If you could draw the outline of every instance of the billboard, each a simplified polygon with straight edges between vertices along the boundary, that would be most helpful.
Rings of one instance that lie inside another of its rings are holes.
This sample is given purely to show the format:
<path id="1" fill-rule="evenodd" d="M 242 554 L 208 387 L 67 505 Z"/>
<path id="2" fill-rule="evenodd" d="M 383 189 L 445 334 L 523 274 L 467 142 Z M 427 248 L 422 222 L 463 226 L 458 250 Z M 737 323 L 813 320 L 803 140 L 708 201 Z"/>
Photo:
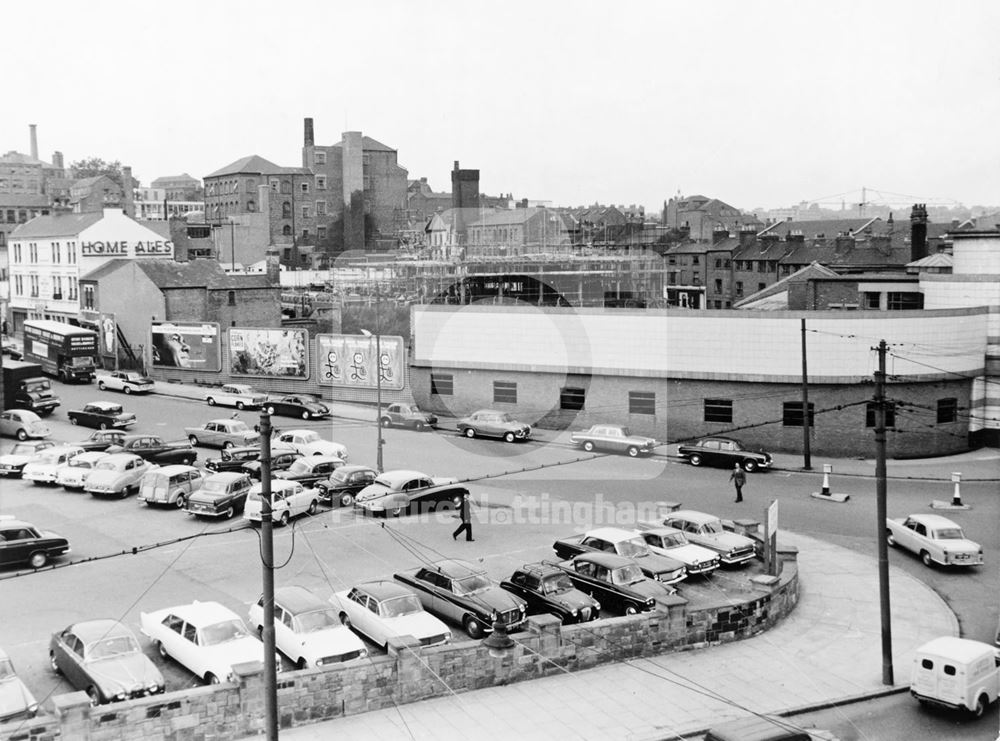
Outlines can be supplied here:
<path id="1" fill-rule="evenodd" d="M 270 329 L 230 328 L 228 332 L 229 338 L 229 372 L 233 375 L 256 376 L 269 376 L 289 378 L 308 378 L 307 332 L 301 329 Z"/>
<path id="2" fill-rule="evenodd" d="M 317 335 L 319 384 L 357 388 L 377 389 L 376 364 L 377 349 L 382 353 L 377 367 L 381 370 L 381 388 L 402 390 L 404 382 L 403 365 L 405 358 L 405 348 L 401 336 L 372 336 L 339 335 Z"/>
<path id="3" fill-rule="evenodd" d="M 115 314 L 101 313 L 98 320 L 98 331 L 100 354 L 104 356 L 117 356 L 117 331 Z"/>
<path id="4" fill-rule="evenodd" d="M 219 325 L 215 323 L 183 324 L 168 322 L 152 322 L 151 329 L 152 366 L 157 367 L 175 367 L 217 372 L 221 370 L 221 350 Z"/>

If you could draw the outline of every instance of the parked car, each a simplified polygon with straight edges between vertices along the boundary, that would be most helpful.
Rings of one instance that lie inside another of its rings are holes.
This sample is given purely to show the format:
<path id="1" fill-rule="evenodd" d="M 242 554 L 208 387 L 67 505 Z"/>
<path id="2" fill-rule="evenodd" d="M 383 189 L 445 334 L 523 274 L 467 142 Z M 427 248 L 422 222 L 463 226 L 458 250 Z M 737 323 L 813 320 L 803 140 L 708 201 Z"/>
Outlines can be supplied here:
<path id="1" fill-rule="evenodd" d="M 306 395 L 300 394 L 296 395 L 288 395 L 274 399 L 268 399 L 265 403 L 265 410 L 272 416 L 276 415 L 296 417 L 306 420 L 323 418 L 329 415 L 330 411 L 328 407 L 313 397 Z"/>
<path id="2" fill-rule="evenodd" d="M 272 521 L 282 526 L 286 526 L 291 519 L 303 514 L 315 515 L 318 505 L 318 495 L 311 489 L 307 489 L 297 482 L 278 479 L 271 479 L 271 505 Z M 250 488 L 242 517 L 252 523 L 261 523 L 262 501 L 262 482 L 257 482 Z"/>
<path id="3" fill-rule="evenodd" d="M 390 638 L 409 635 L 416 639 L 424 646 L 448 644 L 452 636 L 450 629 L 439 619 L 425 610 L 415 592 L 394 581 L 371 581 L 356 585 L 350 589 L 334 593 L 329 601 L 342 623 L 356 630 L 377 645 L 385 649 Z"/>
<path id="4" fill-rule="evenodd" d="M 136 372 L 120 371 L 114 371 L 107 375 L 99 377 L 97 385 L 100 390 L 112 390 L 121 391 L 126 394 L 139 393 L 151 393 L 155 387 L 155 383 L 153 379 Z"/>
<path id="5" fill-rule="evenodd" d="M 768 452 L 750 450 L 737 440 L 725 437 L 709 437 L 679 447 L 678 455 L 694 466 L 699 466 L 703 464 L 732 468 L 738 463 L 748 474 L 762 468 L 769 468 L 773 463 L 772 457 Z"/>
<path id="6" fill-rule="evenodd" d="M 569 577 L 575 587 L 599 600 L 603 609 L 613 609 L 628 615 L 655 609 L 659 601 L 676 594 L 676 588 L 645 576 L 639 566 L 629 559 L 611 553 L 593 552 L 580 554 L 571 560 L 557 564 Z"/>
<path id="7" fill-rule="evenodd" d="M 259 444 L 260 434 L 252 429 L 242 420 L 229 418 L 212 420 L 196 427 L 185 427 L 185 433 L 191 446 L 210 446 L 223 448 L 244 447 Z"/>
<path id="8" fill-rule="evenodd" d="M 521 440 L 527 440 L 531 433 L 531 427 L 514 419 L 509 413 L 490 409 L 484 409 L 475 412 L 459 421 L 457 426 L 459 433 L 467 437 L 472 438 L 479 436 L 500 438 L 509 443 Z"/>
<path id="9" fill-rule="evenodd" d="M 719 554 L 715 551 L 690 542 L 681 530 L 671 527 L 662 526 L 636 530 L 636 534 L 643 538 L 654 553 L 667 556 L 682 562 L 685 566 L 688 575 L 708 575 L 719 567 L 721 562 Z"/>
<path id="10" fill-rule="evenodd" d="M 997 700 L 1000 693 L 1000 656 L 995 648 L 983 642 L 949 636 L 934 639 L 918 647 L 914 654 L 911 682 L 911 694 L 923 705 L 932 705 L 953 710 L 963 710 L 978 718 L 983 715 L 991 703 Z"/>
<path id="11" fill-rule="evenodd" d="M 270 468 L 272 475 L 280 471 L 286 470 L 296 461 L 303 456 L 294 450 L 284 449 L 272 452 L 270 464 Z M 241 466 L 241 470 L 252 478 L 259 481 L 261 478 L 261 471 L 262 465 L 259 458 L 248 461 Z"/>
<path id="12" fill-rule="evenodd" d="M 8 357 L 15 361 L 23 361 L 23 353 L 11 342 L 4 338 L 5 339 L 0 340 L 0 355 Z"/>
<path id="13" fill-rule="evenodd" d="M 199 468 L 187 465 L 179 464 L 153 468 L 145 473 L 140 481 L 137 499 L 149 505 L 171 505 L 184 510 L 190 496 L 202 486 L 205 478 Z"/>
<path id="14" fill-rule="evenodd" d="M 22 473 L 22 479 L 31 481 L 35 484 L 56 484 L 57 473 L 59 468 L 66 465 L 76 457 L 84 452 L 82 448 L 70 445 L 63 445 L 45 449 L 24 466 Z"/>
<path id="15" fill-rule="evenodd" d="M 195 602 L 190 604 L 140 613 L 141 632 L 149 638 L 162 658 L 172 658 L 210 685 L 234 680 L 232 666 L 251 661 L 262 662 L 264 658 L 264 644 L 249 632 L 242 619 L 235 613 L 217 602 Z"/>
<path id="16" fill-rule="evenodd" d="M 221 405 L 226 406 L 233 406 L 240 410 L 260 408 L 267 401 L 267 393 L 259 392 L 248 385 L 240 384 L 225 384 L 220 389 L 209 392 L 205 399 L 209 406 Z"/>
<path id="17" fill-rule="evenodd" d="M 206 476 L 200 488 L 193 492 L 188 498 L 185 512 L 196 516 L 233 518 L 234 514 L 243 512 L 248 495 L 253 482 L 247 474 L 240 472 L 220 472 Z"/>
<path id="18" fill-rule="evenodd" d="M 470 638 L 478 639 L 493 631 L 493 622 L 502 622 L 510 633 L 518 630 L 526 620 L 527 603 L 522 599 L 500 588 L 482 568 L 466 561 L 455 559 L 445 559 L 424 567 L 395 574 L 393 578 L 415 591 L 423 607 L 429 612 L 462 625 Z"/>
<path id="19" fill-rule="evenodd" d="M 136 414 L 126 413 L 121 405 L 113 402 L 105 401 L 95 401 L 85 404 L 81 410 L 73 410 L 66 413 L 71 423 L 104 430 L 113 428 L 125 429 L 136 423 Z"/>
<path id="20" fill-rule="evenodd" d="M 96 465 L 109 454 L 101 451 L 84 451 L 71 459 L 57 470 L 55 483 L 67 490 L 83 489 L 90 473 Z"/>
<path id="21" fill-rule="evenodd" d="M 568 560 L 579 554 L 589 552 L 598 552 L 613 553 L 626 558 L 639 565 L 644 575 L 667 584 L 674 584 L 686 578 L 687 574 L 684 564 L 679 560 L 663 555 L 654 554 L 644 539 L 633 531 L 609 527 L 602 527 L 554 541 L 553 549 L 558 558 Z"/>
<path id="22" fill-rule="evenodd" d="M 383 411 L 380 420 L 383 427 L 397 426 L 414 429 L 420 431 L 431 429 L 436 426 L 438 419 L 434 414 L 421 411 L 415 404 L 399 403 L 391 403 Z"/>
<path id="23" fill-rule="evenodd" d="M 124 436 L 120 445 L 108 448 L 108 452 L 118 453 L 123 452 L 137 455 L 155 465 L 167 465 L 176 464 L 193 465 L 197 457 L 197 453 L 187 440 L 175 442 L 164 441 L 160 436 L 145 434 L 134 434 Z"/>
<path id="24" fill-rule="evenodd" d="M 690 510 L 679 510 L 672 513 L 663 521 L 663 525 L 683 531 L 688 540 L 718 553 L 722 565 L 734 566 L 746 563 L 755 556 L 755 545 L 752 539 L 724 529 L 720 518 L 711 514 Z"/>
<path id="25" fill-rule="evenodd" d="M 36 569 L 43 567 L 53 558 L 66 554 L 71 550 L 67 539 L 49 531 L 41 531 L 31 524 L 8 515 L 0 516 L 0 567 L 25 563 Z"/>
<path id="26" fill-rule="evenodd" d="M 0 476 L 19 478 L 22 474 L 24 466 L 37 455 L 43 451 L 56 445 L 50 440 L 27 440 L 16 443 L 7 453 L 0 455 Z"/>
<path id="27" fill-rule="evenodd" d="M 337 612 L 330 604 L 303 587 L 293 585 L 276 589 L 274 593 L 274 626 L 276 647 L 299 669 L 325 666 L 366 657 L 368 653 L 364 643 L 340 620 Z M 250 607 L 249 616 L 250 624 L 261 633 L 264 620 L 263 595 Z"/>
<path id="28" fill-rule="evenodd" d="M 93 432 L 86 439 L 73 443 L 89 451 L 106 451 L 113 446 L 121 446 L 127 433 L 123 430 L 117 429 L 112 429 L 102 430 L 98 429 Z"/>
<path id="29" fill-rule="evenodd" d="M 39 704 L 22 680 L 18 677 L 10 657 L 4 649 L 0 646 L 0 723 L 11 722 L 31 718 L 38 714 Z"/>
<path id="30" fill-rule="evenodd" d="M 242 471 L 244 464 L 258 459 L 261 451 L 259 446 L 250 446 L 246 447 L 236 447 L 222 450 L 220 458 L 207 459 L 204 466 L 212 472 Z"/>
<path id="31" fill-rule="evenodd" d="M 295 460 L 288 468 L 274 473 L 276 478 L 298 482 L 306 487 L 313 487 L 318 481 L 327 479 L 335 469 L 344 465 L 344 461 L 336 456 L 302 456 Z"/>
<path id="32" fill-rule="evenodd" d="M 391 470 L 378 475 L 373 482 L 358 493 L 355 498 L 355 505 L 363 510 L 366 514 L 379 515 L 393 514 L 397 516 L 405 512 L 414 512 L 432 511 L 442 508 L 456 508 L 468 490 L 463 486 L 457 484 L 457 479 L 449 477 L 431 477 L 418 471 L 406 470 Z"/>
<path id="33" fill-rule="evenodd" d="M 49 428 L 36 413 L 28 410 L 15 409 L 0 412 L 0 435 L 14 437 L 22 441 L 32 438 L 38 439 L 50 437 L 51 432 Z"/>
<path id="34" fill-rule="evenodd" d="M 303 455 L 314 455 L 337 456 L 346 462 L 348 458 L 348 450 L 344 445 L 323 439 L 315 430 L 297 429 L 278 433 L 275 441 L 293 449 Z"/>
<path id="35" fill-rule="evenodd" d="M 627 426 L 614 424 L 601 424 L 591 426 L 588 430 L 572 433 L 571 442 L 587 452 L 592 452 L 596 450 L 603 450 L 612 452 L 625 453 L 630 457 L 636 457 L 642 454 L 651 454 L 658 443 L 654 438 L 636 435 L 632 435 Z"/>
<path id="36" fill-rule="evenodd" d="M 340 467 L 333 471 L 328 478 L 317 482 L 314 487 L 319 495 L 320 501 L 331 506 L 336 504 L 342 507 L 350 506 L 354 503 L 356 494 L 373 482 L 378 475 L 376 470 L 368 466 L 348 464 Z"/>
<path id="37" fill-rule="evenodd" d="M 575 587 L 567 574 L 555 564 L 544 562 L 526 564 L 514 571 L 510 578 L 501 582 L 500 586 L 526 601 L 530 614 L 552 614 L 560 618 L 564 624 L 579 623 L 597 619 L 600 615 L 600 602 L 591 596 Z"/>
<path id="38" fill-rule="evenodd" d="M 153 466 L 144 459 L 136 455 L 128 453 L 112 453 L 96 464 L 87 478 L 84 489 L 95 496 L 117 496 L 124 498 L 130 493 L 138 491 L 142 476 Z"/>
<path id="39" fill-rule="evenodd" d="M 50 667 L 58 674 L 62 674 L 72 686 L 87 693 L 93 705 L 138 698 L 159 694 L 165 692 L 165 681 L 161 672 L 143 652 L 134 634 L 121 622 L 111 619 L 97 619 L 75 623 L 51 636 L 49 648 Z"/>
<path id="40" fill-rule="evenodd" d="M 961 527 L 950 519 L 934 514 L 914 514 L 904 518 L 886 519 L 886 534 L 888 545 L 905 548 L 920 556 L 924 565 L 930 567 L 936 564 L 944 566 L 978 566 L 984 563 L 983 550 L 981 545 L 966 538 Z"/>

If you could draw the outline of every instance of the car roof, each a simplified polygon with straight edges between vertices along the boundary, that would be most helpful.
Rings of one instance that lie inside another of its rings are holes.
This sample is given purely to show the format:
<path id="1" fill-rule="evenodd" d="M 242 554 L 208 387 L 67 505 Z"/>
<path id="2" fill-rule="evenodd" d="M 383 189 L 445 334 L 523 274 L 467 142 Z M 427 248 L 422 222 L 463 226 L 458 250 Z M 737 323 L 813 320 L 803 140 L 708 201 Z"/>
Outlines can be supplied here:
<path id="1" fill-rule="evenodd" d="M 342 473 L 352 473 L 362 471 L 371 471 L 377 473 L 376 469 L 369 466 L 358 464 L 348 464 L 337 468 Z"/>
<path id="2" fill-rule="evenodd" d="M 477 414 L 482 414 L 486 413 L 493 414 L 502 414 L 507 413 L 500 410 L 487 408 L 485 409 L 480 409 L 473 412 L 468 416 L 473 416 Z"/>
<path id="3" fill-rule="evenodd" d="M 122 408 L 121 404 L 111 401 L 97 400 L 95 401 L 86 402 L 84 406 L 96 407 L 100 409 L 120 409 Z"/>
<path id="4" fill-rule="evenodd" d="M 221 423 L 240 422 L 246 424 L 245 420 L 230 418 L 218 418 L 210 420 L 203 424 L 216 423 Z"/>
<path id="5" fill-rule="evenodd" d="M 637 534 L 641 535 L 644 533 L 653 533 L 663 535 L 673 535 L 679 533 L 683 534 L 683 531 L 677 528 L 669 526 L 659 526 L 643 529 L 645 530 L 636 530 Z"/>
<path id="6" fill-rule="evenodd" d="M 175 606 L 161 611 L 165 613 L 171 613 L 186 621 L 199 626 L 224 620 L 239 619 L 238 615 L 218 602 L 210 601 L 202 602 L 196 601 L 190 604 Z"/>
<path id="7" fill-rule="evenodd" d="M 4 410 L 5 413 L 10 413 L 15 417 L 27 421 L 40 421 L 41 419 L 39 415 L 29 410 L 15 408 Z"/>
<path id="8" fill-rule="evenodd" d="M 103 451 L 85 451 L 76 456 L 76 459 L 84 461 L 95 461 L 103 458 L 109 455 L 109 454 Z"/>
<path id="9" fill-rule="evenodd" d="M 151 471 L 148 473 L 155 474 L 160 474 L 170 476 L 183 472 L 192 471 L 192 470 L 197 471 L 197 467 L 181 464 L 171 464 L 162 466 Z"/>
<path id="10" fill-rule="evenodd" d="M 271 481 L 271 493 L 273 494 L 275 491 L 283 489 L 290 489 L 302 486 L 298 482 L 287 479 L 273 478 Z M 263 489 L 263 482 L 257 481 L 259 482 L 254 483 L 252 489 L 254 493 L 261 493 Z"/>
<path id="11" fill-rule="evenodd" d="M 729 442 L 742 443 L 739 439 L 731 437 L 714 435 L 706 437 L 698 439 L 696 443 L 700 444 L 708 440 L 716 440 Z"/>
<path id="12" fill-rule="evenodd" d="M 297 585 L 289 585 L 275 590 L 274 597 L 275 603 L 294 615 L 314 611 L 318 609 L 329 609 L 330 605 L 305 587 Z"/>
<path id="13" fill-rule="evenodd" d="M 249 478 L 246 473 L 236 472 L 219 472 L 210 475 L 204 479 L 203 485 L 211 481 L 223 481 L 230 482 L 239 479 Z"/>
<path id="14" fill-rule="evenodd" d="M 721 519 L 715 515 L 693 510 L 679 510 L 670 513 L 664 518 L 668 520 L 673 519 L 682 519 L 700 523 L 717 521 Z"/>
<path id="15" fill-rule="evenodd" d="M 636 537 L 635 532 L 619 528 L 611 527 L 604 527 L 602 528 L 596 528 L 588 531 L 583 535 L 601 538 L 613 542 L 619 542 L 625 540 L 630 540 Z"/>
<path id="16" fill-rule="evenodd" d="M 78 445 L 72 444 L 61 444 L 42 450 L 47 455 L 59 455 L 73 451 L 83 451 L 83 448 Z"/>
<path id="17" fill-rule="evenodd" d="M 960 528 L 959 524 L 943 516 L 935 514 L 911 514 L 905 519 L 910 519 L 922 523 L 931 528 Z"/>
<path id="18" fill-rule="evenodd" d="M 612 569 L 618 568 L 628 565 L 633 565 L 634 563 L 631 559 L 615 554 L 600 552 L 588 552 L 576 556 L 574 560 L 590 562 Z"/>
<path id="19" fill-rule="evenodd" d="M 299 460 L 308 463 L 313 467 L 317 464 L 325 462 L 330 462 L 343 461 L 339 456 L 331 455 L 314 455 L 312 456 L 303 456 L 297 460 Z"/>
<path id="20" fill-rule="evenodd" d="M 985 653 L 993 654 L 994 648 L 988 644 L 973 640 L 949 636 L 944 636 L 932 640 L 922 645 L 916 649 L 916 656 L 923 654 L 929 654 L 954 659 L 955 661 L 967 663 L 979 658 Z"/>
<path id="21" fill-rule="evenodd" d="M 142 460 L 140 456 L 132 453 L 121 452 L 119 453 L 113 453 L 109 454 L 106 460 L 111 462 L 128 461 L 136 459 Z"/>
<path id="22" fill-rule="evenodd" d="M 12 528 L 18 528 L 23 527 L 35 529 L 33 524 L 17 519 L 10 518 L 8 519 L 0 518 L 0 527 L 5 529 Z"/>
<path id="23" fill-rule="evenodd" d="M 383 601 L 389 599 L 404 596 L 413 596 L 414 592 L 408 588 L 394 581 L 382 580 L 374 580 L 357 584 L 355 588 L 379 601 Z"/>
<path id="24" fill-rule="evenodd" d="M 430 568 L 449 577 L 458 578 L 464 577 L 473 574 L 486 572 L 484 568 L 467 561 L 458 559 L 445 559 L 434 563 Z"/>
<path id="25" fill-rule="evenodd" d="M 384 472 L 378 475 L 377 479 L 384 479 L 394 485 L 408 481 L 414 478 L 432 478 L 419 471 L 403 469 L 398 469 Z"/>
<path id="26" fill-rule="evenodd" d="M 86 644 L 107 638 L 119 636 L 134 636 L 128 628 L 118 621 L 113 619 L 95 619 L 76 623 L 70 626 L 70 630 Z"/>
<path id="27" fill-rule="evenodd" d="M 524 564 L 514 571 L 522 571 L 531 573 L 539 576 L 543 576 L 553 574 L 563 574 L 562 570 L 555 564 L 548 562 L 534 562 Z"/>

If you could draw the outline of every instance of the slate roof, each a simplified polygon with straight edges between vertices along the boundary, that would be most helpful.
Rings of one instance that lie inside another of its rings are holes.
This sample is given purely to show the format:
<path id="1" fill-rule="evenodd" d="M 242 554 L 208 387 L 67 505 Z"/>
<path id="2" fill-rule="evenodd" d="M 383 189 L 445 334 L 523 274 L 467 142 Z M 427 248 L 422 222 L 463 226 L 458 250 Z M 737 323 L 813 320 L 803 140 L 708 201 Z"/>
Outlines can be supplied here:
<path id="1" fill-rule="evenodd" d="M 953 267 L 954 259 L 952 255 L 944 253 L 934 253 L 918 260 L 907 263 L 906 267 L 929 268 L 934 268 Z"/>
<path id="2" fill-rule="evenodd" d="M 787 308 L 787 293 L 789 284 L 816 277 L 831 278 L 838 277 L 836 272 L 816 262 L 812 263 L 757 292 L 733 303 L 733 309 L 748 308 L 772 310 Z"/>
<path id="3" fill-rule="evenodd" d="M 233 162 L 228 165 L 205 176 L 206 179 L 216 177 L 239 174 L 275 175 L 280 174 L 312 174 L 307 168 L 295 167 L 283 167 L 275 164 L 258 155 L 249 155 Z"/>
<path id="4" fill-rule="evenodd" d="M 40 216 L 17 227 L 10 235 L 11 240 L 30 238 L 75 236 L 103 218 L 103 211 L 99 212 L 79 213 L 59 213 Z"/>
<path id="5" fill-rule="evenodd" d="M 763 229 L 759 234 L 776 234 L 783 238 L 793 231 L 800 231 L 806 240 L 817 238 L 821 235 L 830 240 L 843 233 L 858 233 L 870 226 L 874 231 L 882 219 L 876 217 L 863 217 L 861 218 L 852 218 L 809 221 L 787 221 L 779 222 Z"/>
<path id="6" fill-rule="evenodd" d="M 364 135 L 362 137 L 362 145 L 363 151 L 374 151 L 395 152 L 398 151 L 368 136 Z M 343 142 L 339 142 L 331 146 L 336 147 L 341 147 Z"/>
<path id="7" fill-rule="evenodd" d="M 472 226 L 485 226 L 504 225 L 523 224 L 527 222 L 536 215 L 546 211 L 554 218 L 562 220 L 562 216 L 554 209 L 545 209 L 533 207 L 508 210 L 500 210 L 486 215 L 482 218 L 469 225 Z"/>
<path id="8" fill-rule="evenodd" d="M 81 277 L 81 281 L 96 281 L 128 265 L 133 264 L 145 273 L 152 283 L 161 289 L 187 288 L 230 289 L 272 287 L 265 274 L 231 276 L 227 274 L 216 260 L 201 258 L 186 262 L 181 262 L 165 259 L 133 259 L 119 258 L 110 261 Z"/>

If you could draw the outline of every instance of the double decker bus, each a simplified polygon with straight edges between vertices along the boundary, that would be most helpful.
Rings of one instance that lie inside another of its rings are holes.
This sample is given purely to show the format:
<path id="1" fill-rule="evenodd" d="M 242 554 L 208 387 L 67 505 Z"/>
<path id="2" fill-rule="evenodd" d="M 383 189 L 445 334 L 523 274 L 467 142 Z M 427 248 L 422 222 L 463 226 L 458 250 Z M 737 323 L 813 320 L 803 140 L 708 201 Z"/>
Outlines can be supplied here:
<path id="1" fill-rule="evenodd" d="M 97 333 L 91 330 L 51 320 L 25 320 L 24 325 L 24 360 L 40 364 L 44 373 L 57 377 L 64 382 L 91 382 L 95 375 L 95 357 L 97 353 L 98 341 Z"/>

